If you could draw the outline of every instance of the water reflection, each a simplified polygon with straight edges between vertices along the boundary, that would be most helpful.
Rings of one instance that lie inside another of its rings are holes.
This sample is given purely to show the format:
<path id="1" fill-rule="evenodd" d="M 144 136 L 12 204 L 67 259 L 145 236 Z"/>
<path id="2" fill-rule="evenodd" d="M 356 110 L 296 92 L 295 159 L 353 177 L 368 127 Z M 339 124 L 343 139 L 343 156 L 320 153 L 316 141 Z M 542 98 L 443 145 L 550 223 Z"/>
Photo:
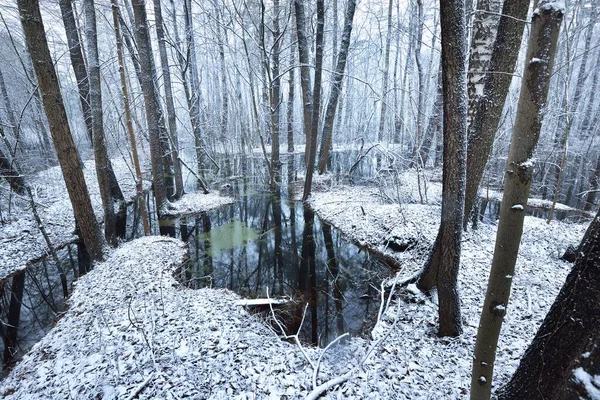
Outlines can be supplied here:
<path id="1" fill-rule="evenodd" d="M 308 343 L 324 345 L 343 333 L 361 334 L 371 327 L 377 311 L 379 296 L 377 292 L 381 278 L 390 271 L 357 247 L 345 241 L 337 230 L 321 222 L 308 207 L 299 202 L 289 200 L 287 183 L 274 188 L 267 185 L 268 180 L 257 166 L 262 161 L 254 159 L 229 160 L 221 169 L 230 179 L 223 178 L 221 183 L 226 180 L 236 198 L 236 203 L 194 217 L 192 226 L 186 219 L 179 222 L 179 235 L 190 244 L 190 261 L 182 275 L 191 287 L 207 286 L 229 288 L 244 297 L 257 298 L 286 295 L 294 300 L 276 310 L 275 314 L 285 327 L 287 335 L 301 329 L 301 339 Z M 294 160 L 291 156 L 283 166 L 282 177 L 295 180 Z"/>

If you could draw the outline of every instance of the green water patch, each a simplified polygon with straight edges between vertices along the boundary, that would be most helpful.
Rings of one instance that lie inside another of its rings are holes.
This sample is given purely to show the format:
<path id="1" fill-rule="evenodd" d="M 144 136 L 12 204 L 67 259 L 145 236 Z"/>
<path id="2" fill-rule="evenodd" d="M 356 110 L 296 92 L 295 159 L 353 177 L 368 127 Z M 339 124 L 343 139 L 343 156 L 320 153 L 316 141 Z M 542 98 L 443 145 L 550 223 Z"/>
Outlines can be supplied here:
<path id="1" fill-rule="evenodd" d="M 255 240 L 259 238 L 259 232 L 249 227 L 243 222 L 237 219 L 234 219 L 230 222 L 213 228 L 208 232 L 202 234 L 202 239 L 210 241 L 210 246 L 209 251 L 212 256 L 217 256 L 224 251 L 233 249 Z"/>

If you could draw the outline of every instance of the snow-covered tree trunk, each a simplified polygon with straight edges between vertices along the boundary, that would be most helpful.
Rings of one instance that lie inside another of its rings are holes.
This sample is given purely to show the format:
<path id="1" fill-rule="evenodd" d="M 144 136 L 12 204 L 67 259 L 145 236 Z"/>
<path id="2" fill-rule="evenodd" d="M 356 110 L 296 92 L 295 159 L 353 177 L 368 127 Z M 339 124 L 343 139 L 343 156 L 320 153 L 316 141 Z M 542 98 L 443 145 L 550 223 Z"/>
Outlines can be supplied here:
<path id="1" fill-rule="evenodd" d="M 463 216 L 465 180 L 467 131 L 466 124 L 467 103 L 466 90 L 466 25 L 464 1 L 441 0 L 440 5 L 442 63 L 443 106 L 443 149 L 444 157 L 443 172 L 441 224 L 432 250 L 423 270 L 418 278 L 417 285 L 421 290 L 426 291 L 436 287 L 438 292 L 439 304 L 439 336 L 458 336 L 462 331 L 460 301 L 457 283 L 460 260 L 461 240 L 461 227 Z"/>
<path id="2" fill-rule="evenodd" d="M 463 225 L 466 230 L 470 215 L 477 200 L 478 190 L 490 153 L 496 132 L 501 118 L 504 105 L 512 79 L 522 39 L 525 22 L 530 0 L 505 1 L 502 11 L 488 69 L 489 73 L 485 75 L 483 95 L 478 98 L 474 117 L 469 127 L 467 162 L 467 177 L 465 201 L 465 217 Z"/>
<path id="3" fill-rule="evenodd" d="M 181 197 L 184 191 L 181 164 L 179 160 L 179 143 L 177 131 L 176 115 L 173 97 L 172 83 L 169 65 L 169 59 L 167 54 L 164 22 L 162 14 L 162 9 L 160 0 L 154 0 L 154 12 L 155 18 L 157 39 L 161 65 L 162 75 L 164 86 L 168 128 L 171 147 L 171 156 L 174 169 L 175 191 L 173 197 L 177 199 Z"/>
<path id="4" fill-rule="evenodd" d="M 75 217 L 85 244 L 92 260 L 97 261 L 103 259 L 103 248 L 104 242 L 95 216 L 82 170 L 80 166 L 78 152 L 71 133 L 53 62 L 51 57 L 37 0 L 18 0 L 18 7 L 27 47 L 33 61 L 34 68 L 42 95 L 43 104 L 51 129 L 51 133 Z"/>
<path id="5" fill-rule="evenodd" d="M 295 92 L 295 88 L 296 84 L 295 79 L 295 69 L 296 37 L 295 29 L 290 29 L 290 39 L 291 43 L 290 50 L 290 65 L 288 79 L 288 86 L 289 88 L 287 106 L 287 149 L 288 153 L 294 153 L 294 114 Z M 294 16 L 291 17 L 293 20 Z"/>
<path id="6" fill-rule="evenodd" d="M 342 82 L 347 61 L 351 34 L 356 4 L 356 0 L 348 0 L 345 15 L 345 19 L 341 43 L 340 51 L 337 57 L 337 63 L 333 77 L 332 87 L 327 106 L 324 119 L 321 139 L 318 170 L 322 175 L 326 170 L 329 153 L 332 141 L 333 130 L 337 107 L 342 86 Z"/>
<path id="7" fill-rule="evenodd" d="M 600 209 L 584 235 L 584 237 L 579 247 L 579 255 L 562 288 L 530 345 L 523 356 L 517 369 L 509 382 L 499 393 L 499 400 L 518 400 L 522 399 L 541 400 L 554 400 L 570 398 L 595 398 L 579 396 L 571 391 L 569 381 L 579 366 L 577 360 L 594 344 L 598 345 L 598 328 L 600 324 L 600 253 Z"/>
<path id="8" fill-rule="evenodd" d="M 533 13 L 531 25 L 531 32 L 525 60 L 525 66 L 514 128 L 505 172 L 504 191 L 490 276 L 478 331 L 472 370 L 471 399 L 481 400 L 490 398 L 496 349 L 503 320 L 506 313 L 515 266 L 523 229 L 523 224 L 532 178 L 534 163 L 532 157 L 539 138 L 555 55 L 560 27 L 564 11 L 557 3 L 551 0 L 541 0 Z"/>

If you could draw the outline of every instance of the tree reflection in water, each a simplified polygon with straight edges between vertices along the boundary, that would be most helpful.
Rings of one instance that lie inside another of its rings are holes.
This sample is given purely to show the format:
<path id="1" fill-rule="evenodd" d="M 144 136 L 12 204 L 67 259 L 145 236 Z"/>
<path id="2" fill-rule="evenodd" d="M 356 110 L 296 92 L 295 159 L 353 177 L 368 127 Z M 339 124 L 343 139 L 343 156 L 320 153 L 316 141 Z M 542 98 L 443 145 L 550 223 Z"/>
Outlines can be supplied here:
<path id="1" fill-rule="evenodd" d="M 191 229 L 185 219 L 178 222 L 181 239 L 187 239 L 190 249 L 190 262 L 182 276 L 191 287 L 197 288 L 205 286 L 227 288 L 249 298 L 264 298 L 268 296 L 289 296 L 294 300 L 274 311 L 289 335 L 301 329 L 300 337 L 305 342 L 323 346 L 345 332 L 358 335 L 368 332 L 375 320 L 379 299 L 378 287 L 382 277 L 389 274 L 389 270 L 356 246 L 344 240 L 336 229 L 320 221 L 309 207 L 301 202 L 290 200 L 288 185 L 269 187 L 261 162 L 254 159 L 235 159 L 226 166 L 230 170 L 226 176 L 236 198 L 235 204 L 193 217 L 194 224 Z M 287 170 L 280 176 L 293 180 L 295 176 L 293 166 L 294 158 L 290 157 L 282 167 Z M 301 328 L 306 303 L 308 308 Z"/>

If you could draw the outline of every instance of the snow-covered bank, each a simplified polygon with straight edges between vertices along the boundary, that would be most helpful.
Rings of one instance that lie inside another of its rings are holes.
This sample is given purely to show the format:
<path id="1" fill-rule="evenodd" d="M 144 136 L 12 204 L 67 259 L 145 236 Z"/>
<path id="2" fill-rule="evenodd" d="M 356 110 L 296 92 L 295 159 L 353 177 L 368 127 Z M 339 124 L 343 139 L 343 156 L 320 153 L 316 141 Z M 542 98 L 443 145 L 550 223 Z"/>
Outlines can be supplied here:
<path id="1" fill-rule="evenodd" d="M 203 289 L 195 291 L 181 286 L 173 277 L 174 270 L 184 261 L 186 252 L 182 242 L 162 237 L 146 237 L 121 245 L 110 258 L 79 280 L 70 302 L 70 309 L 53 330 L 32 349 L 0 385 L 0 394 L 7 399 L 110 398 L 133 398 L 137 391 L 139 398 L 253 398 L 278 397 L 286 392 L 299 394 L 306 390 L 311 377 L 301 356 L 291 344 L 281 341 L 262 323 L 234 303 L 239 297 L 226 290 Z"/>
<path id="2" fill-rule="evenodd" d="M 391 398 L 428 398 L 451 399 L 468 397 L 473 349 L 494 248 L 496 225 L 480 224 L 479 229 L 464 234 L 459 281 L 463 312 L 464 334 L 454 339 L 436 337 L 437 317 L 437 306 L 423 295 L 404 291 L 405 296 L 390 308 L 374 331 L 374 338 L 382 337 L 389 329 L 393 330 L 376 356 L 368 372 L 372 379 L 386 379 L 384 384 L 373 385 L 379 396 Z M 511 375 L 561 287 L 572 265 L 558 259 L 568 245 L 579 243 L 588 224 L 576 224 L 554 221 L 550 225 L 540 218 L 526 217 L 510 302 L 500 338 L 495 370 L 495 389 L 499 388 Z M 312 194 L 311 203 L 319 216 L 343 231 L 349 239 L 399 261 L 403 267 L 398 276 L 403 279 L 417 273 L 424 263 L 427 252 L 415 250 L 396 254 L 384 245 L 390 236 L 401 238 L 423 237 L 433 242 L 438 229 L 440 210 L 438 206 L 411 204 L 382 204 L 380 189 L 359 187 L 339 187 L 329 192 Z"/>
<path id="3" fill-rule="evenodd" d="M 9 278 L 18 271 L 27 267 L 29 263 L 48 254 L 47 246 L 35 222 L 27 199 L 18 199 L 7 223 L 0 224 L 0 280 Z M 48 233 L 53 247 L 60 248 L 79 239 L 74 233 L 75 227 L 72 206 L 68 196 L 60 168 L 57 166 L 41 172 L 31 178 L 29 183 L 32 188 L 38 211 Z M 205 195 L 194 193 L 184 195 L 179 201 L 173 203 L 172 213 L 179 215 L 202 212 L 233 202 L 233 198 L 213 192 Z M 129 201 L 136 197 L 135 179 L 134 174 L 129 165 L 122 159 L 112 159 L 112 163 L 114 171 L 124 196 Z M 85 163 L 84 175 L 96 217 L 101 222 L 103 218 L 103 212 L 94 162 L 90 160 Z M 143 180 L 144 192 L 151 188 L 151 181 Z"/>
<path id="4" fill-rule="evenodd" d="M 6 279 L 17 271 L 27 267 L 28 263 L 32 260 L 47 255 L 48 251 L 47 246 L 36 224 L 32 213 L 29 208 L 28 199 L 18 199 L 8 223 L 0 224 L 0 279 Z M 42 171 L 28 179 L 32 189 L 38 210 L 48 232 L 53 247 L 59 247 L 78 239 L 74 234 L 74 220 L 72 208 L 66 189 L 60 168 L 58 166 Z M 85 163 L 84 175 L 96 217 L 101 221 L 103 214 L 94 161 L 90 160 Z M 112 159 L 113 167 L 125 198 L 129 200 L 135 196 L 135 179 L 126 163 L 120 159 Z M 150 188 L 150 183 L 145 180 L 145 189 Z"/>

